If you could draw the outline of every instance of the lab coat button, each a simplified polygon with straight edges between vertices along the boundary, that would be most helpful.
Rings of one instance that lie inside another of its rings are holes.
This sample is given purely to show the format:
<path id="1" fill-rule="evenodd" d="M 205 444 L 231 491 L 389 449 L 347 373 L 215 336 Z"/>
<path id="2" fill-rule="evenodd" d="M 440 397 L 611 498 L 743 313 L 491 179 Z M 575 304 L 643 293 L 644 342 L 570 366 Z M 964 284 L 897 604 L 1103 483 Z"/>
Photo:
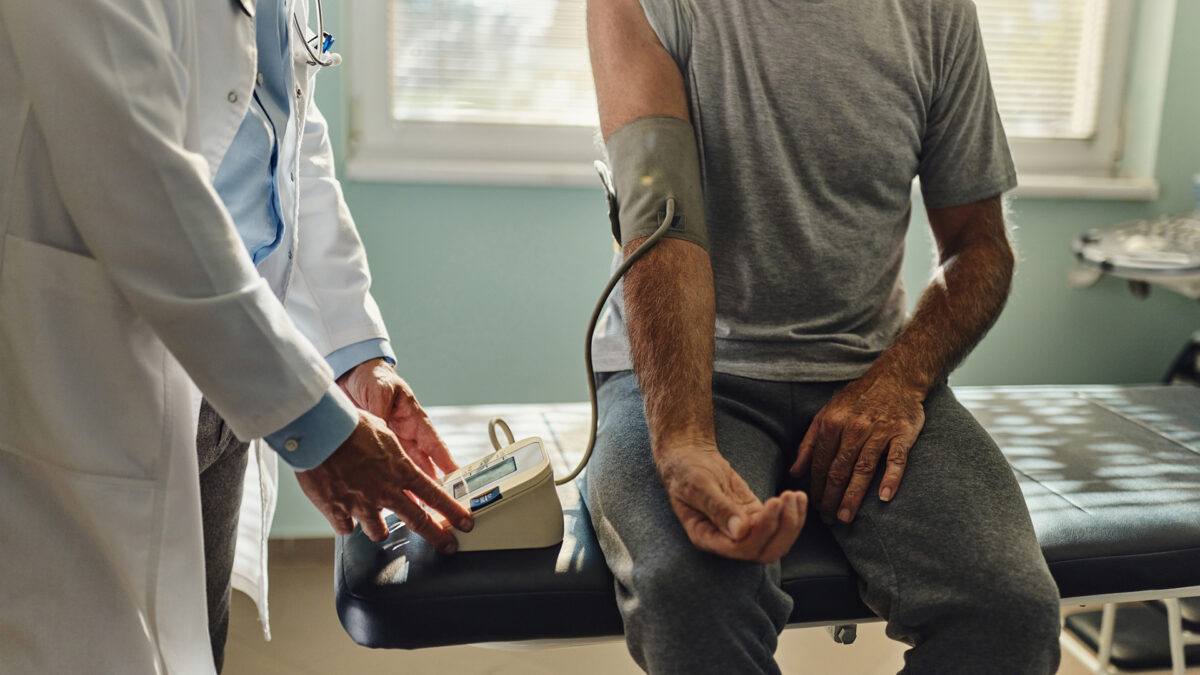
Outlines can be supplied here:
<path id="1" fill-rule="evenodd" d="M 296 97 L 301 99 L 302 95 L 302 91 L 298 86 L 296 89 Z"/>
<path id="2" fill-rule="evenodd" d="M 293 451 L 297 450 L 299 446 L 298 442 L 294 439 L 289 439 L 285 442 L 284 446 L 287 451 Z"/>
<path id="3" fill-rule="evenodd" d="M 238 100 L 238 94 L 234 91 L 230 91 L 227 96 L 227 100 L 231 103 L 236 103 Z"/>

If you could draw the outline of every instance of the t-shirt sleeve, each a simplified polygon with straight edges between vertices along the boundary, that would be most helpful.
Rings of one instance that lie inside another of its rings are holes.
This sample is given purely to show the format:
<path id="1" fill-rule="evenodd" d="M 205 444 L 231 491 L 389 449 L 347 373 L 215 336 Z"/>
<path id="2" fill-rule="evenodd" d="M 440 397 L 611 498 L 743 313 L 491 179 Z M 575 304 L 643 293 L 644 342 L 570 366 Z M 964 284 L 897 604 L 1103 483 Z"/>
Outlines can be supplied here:
<path id="1" fill-rule="evenodd" d="M 649 23 L 664 47 L 683 73 L 687 73 L 687 62 L 691 49 L 691 26 L 690 9 L 687 5 L 688 0 L 639 0 Z"/>
<path id="2" fill-rule="evenodd" d="M 923 139 L 918 170 L 924 202 L 927 207 L 941 208 L 974 203 L 1000 194 L 1017 186 L 1016 172 L 995 101 L 981 35 L 973 3 L 958 3 L 962 13 L 954 19 L 948 35 L 941 77 L 933 95 Z"/>

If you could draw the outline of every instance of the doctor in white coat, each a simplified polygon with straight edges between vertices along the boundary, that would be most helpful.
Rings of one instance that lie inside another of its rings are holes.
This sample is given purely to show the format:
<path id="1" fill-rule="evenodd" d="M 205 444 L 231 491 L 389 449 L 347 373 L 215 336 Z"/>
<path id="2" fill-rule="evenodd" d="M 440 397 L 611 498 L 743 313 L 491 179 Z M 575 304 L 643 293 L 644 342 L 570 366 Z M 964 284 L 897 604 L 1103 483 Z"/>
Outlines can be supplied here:
<path id="1" fill-rule="evenodd" d="M 449 461 L 409 389 L 375 359 L 356 370 L 355 399 L 390 420 L 355 410 L 324 357 L 348 347 L 387 339 L 370 294 L 364 255 L 334 177 L 324 123 L 309 100 L 315 69 L 289 29 L 294 71 L 294 162 L 277 166 L 299 171 L 298 203 L 275 200 L 283 222 L 274 251 L 258 270 L 212 183 L 257 94 L 254 0 L 0 0 L 0 251 L 0 672 L 122 672 L 211 673 L 215 669 L 207 636 L 196 439 L 200 391 L 238 438 L 273 438 L 310 497 L 339 532 L 348 532 L 355 517 L 373 539 L 383 537 L 379 508 L 391 508 L 444 551 L 455 548 L 448 524 L 430 521 L 408 490 L 464 530 L 471 517 L 419 469 Z M 248 477 L 239 556 L 250 555 L 239 586 L 265 600 L 261 555 L 274 501 L 274 454 L 258 446 Z M 332 451 L 295 429 L 314 410 L 348 431 Z M 307 7 L 288 1 L 282 10 L 305 27 Z"/>

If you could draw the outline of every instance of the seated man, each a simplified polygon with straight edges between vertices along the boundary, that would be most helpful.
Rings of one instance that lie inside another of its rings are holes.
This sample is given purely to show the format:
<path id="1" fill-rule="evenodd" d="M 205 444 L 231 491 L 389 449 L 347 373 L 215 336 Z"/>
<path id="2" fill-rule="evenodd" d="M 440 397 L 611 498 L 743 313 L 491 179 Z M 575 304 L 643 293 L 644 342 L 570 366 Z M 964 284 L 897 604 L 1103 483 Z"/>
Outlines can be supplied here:
<path id="1" fill-rule="evenodd" d="M 1005 304 L 1014 265 L 999 195 L 1015 186 L 1015 173 L 995 105 L 973 5 L 965 0 L 934 0 L 797 3 L 768 0 L 590 0 L 588 23 L 602 130 L 612 162 L 624 254 L 630 253 L 674 206 L 675 223 L 663 239 L 632 267 L 596 342 L 601 427 L 586 494 L 596 531 L 614 577 L 630 653 L 648 672 L 778 673 L 772 656 L 793 604 L 780 587 L 779 560 L 795 542 L 809 506 L 820 512 L 861 579 L 861 596 L 887 623 L 887 635 L 909 644 L 905 673 L 1054 673 L 1058 663 L 1058 598 L 1015 478 L 1000 451 L 946 386 L 947 374 L 980 339 Z M 940 264 L 908 320 L 900 272 L 914 177 L 919 177 Z M 784 489 L 789 474 L 808 479 L 808 493 Z"/>

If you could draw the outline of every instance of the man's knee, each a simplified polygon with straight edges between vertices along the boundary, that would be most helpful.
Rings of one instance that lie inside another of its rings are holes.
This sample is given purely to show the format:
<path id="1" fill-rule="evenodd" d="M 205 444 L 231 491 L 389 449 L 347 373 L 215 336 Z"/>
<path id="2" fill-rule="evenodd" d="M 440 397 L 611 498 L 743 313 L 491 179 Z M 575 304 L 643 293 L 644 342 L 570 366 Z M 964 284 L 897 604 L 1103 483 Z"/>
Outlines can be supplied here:
<path id="1" fill-rule="evenodd" d="M 1046 573 L 1033 578 L 1023 576 L 1013 582 L 1002 587 L 995 587 L 989 613 L 1008 624 L 1008 631 L 1017 633 L 1013 640 L 1027 645 L 1030 650 L 1057 649 L 1058 639 L 1061 627 L 1059 592 L 1053 579 Z"/>
<path id="2" fill-rule="evenodd" d="M 1056 585 L 1040 559 L 1023 566 L 1008 564 L 995 568 L 988 579 L 976 578 L 976 594 L 971 599 L 969 612 L 978 638 L 988 642 L 984 635 L 990 635 L 992 645 L 986 649 L 993 652 L 1004 652 L 1016 662 L 1031 664 L 1052 664 L 1047 672 L 1052 672 L 1058 661 L 1058 640 L 1061 627 L 1059 593 Z"/>
<path id="3" fill-rule="evenodd" d="M 641 610 L 657 616 L 658 620 L 675 625 L 683 625 L 695 622 L 711 625 L 725 623 L 736 624 L 758 620 L 761 631 L 777 633 L 783 629 L 792 607 L 791 598 L 779 588 L 779 565 L 766 565 L 730 560 L 699 551 L 688 544 L 661 549 L 638 561 L 631 571 L 630 580 Z"/>
<path id="4" fill-rule="evenodd" d="M 743 563 L 705 554 L 687 544 L 654 551 L 654 555 L 638 560 L 624 579 L 618 578 L 618 593 L 630 654 L 648 672 L 719 672 L 778 673 L 773 658 L 779 633 L 785 625 L 793 602 L 778 584 L 778 566 Z"/>

